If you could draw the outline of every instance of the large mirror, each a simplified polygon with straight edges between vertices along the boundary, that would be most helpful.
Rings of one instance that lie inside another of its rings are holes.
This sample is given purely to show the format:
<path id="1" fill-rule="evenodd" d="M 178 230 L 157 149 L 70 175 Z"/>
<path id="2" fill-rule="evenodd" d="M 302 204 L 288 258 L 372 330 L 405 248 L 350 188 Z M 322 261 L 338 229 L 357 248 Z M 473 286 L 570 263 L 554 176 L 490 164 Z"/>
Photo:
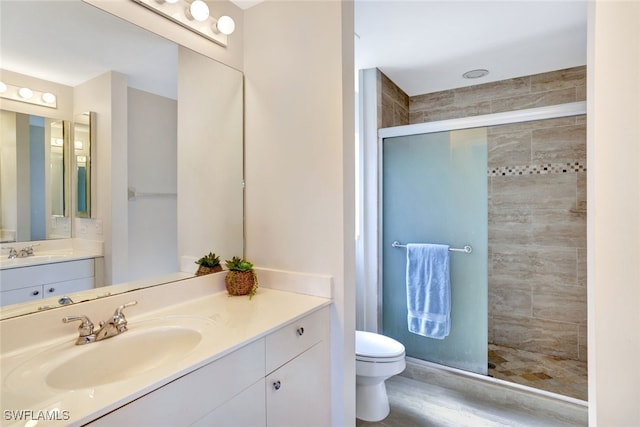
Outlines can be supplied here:
<path id="1" fill-rule="evenodd" d="M 70 150 L 58 164 L 69 176 L 71 197 L 51 187 L 52 215 L 69 219 L 70 237 L 104 242 L 103 267 L 97 280 L 107 286 L 99 292 L 86 292 L 87 298 L 149 286 L 189 277 L 196 268 L 192 260 L 212 250 L 224 257 L 243 254 L 242 219 L 243 200 L 242 177 L 242 72 L 196 53 L 78 0 L 25 2 L 18 0 L 1 0 L 0 51 L 2 67 L 0 77 L 19 75 L 58 85 L 61 92 L 56 109 L 1 103 L 3 110 L 35 115 L 62 129 L 69 122 Z M 222 182 L 225 186 L 216 190 L 233 192 L 223 196 L 224 202 L 206 204 L 206 218 L 225 232 L 205 236 L 201 231 L 178 232 L 180 204 L 194 197 L 211 197 L 181 193 L 180 172 L 194 173 L 178 162 L 186 145 L 195 153 L 194 144 L 208 144 L 207 148 L 235 159 L 209 165 L 210 186 Z M 0 307 L 0 318 L 32 312 L 38 305 Z M 197 134 L 198 128 L 181 129 L 177 117 L 187 113 L 190 122 L 208 124 Z M 96 122 L 95 130 L 81 117 L 85 111 L 92 111 Z M 211 135 L 219 129 L 226 127 L 223 134 Z M 219 96 L 204 96 L 203 89 Z M 29 22 L 29 31 L 24 31 L 24 22 Z M 221 86 L 234 85 L 233 91 Z"/>

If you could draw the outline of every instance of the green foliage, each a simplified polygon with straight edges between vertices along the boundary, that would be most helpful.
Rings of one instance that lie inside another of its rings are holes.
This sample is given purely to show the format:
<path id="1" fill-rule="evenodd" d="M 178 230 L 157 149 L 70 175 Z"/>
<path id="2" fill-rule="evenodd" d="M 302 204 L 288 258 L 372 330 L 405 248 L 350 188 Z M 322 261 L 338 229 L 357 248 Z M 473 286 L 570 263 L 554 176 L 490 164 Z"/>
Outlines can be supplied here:
<path id="1" fill-rule="evenodd" d="M 228 270 L 233 271 L 241 271 L 239 272 L 251 271 L 253 268 L 253 264 L 246 260 L 235 256 L 230 260 L 225 260 L 225 264 Z"/>
<path id="2" fill-rule="evenodd" d="M 214 253 L 210 252 L 208 255 L 204 256 L 195 262 L 198 264 L 207 267 L 214 267 L 218 265 L 220 265 L 220 258 Z"/>

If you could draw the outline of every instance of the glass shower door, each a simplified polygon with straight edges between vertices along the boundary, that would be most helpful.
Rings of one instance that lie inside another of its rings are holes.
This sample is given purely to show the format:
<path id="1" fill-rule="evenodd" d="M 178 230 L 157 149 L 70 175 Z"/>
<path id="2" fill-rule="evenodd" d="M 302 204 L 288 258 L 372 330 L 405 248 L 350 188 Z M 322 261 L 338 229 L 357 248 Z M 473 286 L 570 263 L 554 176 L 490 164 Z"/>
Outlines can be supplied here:
<path id="1" fill-rule="evenodd" d="M 487 155 L 486 128 L 479 128 L 445 132 L 388 138 L 383 139 L 383 176 L 382 191 L 383 253 L 382 316 L 383 333 L 405 344 L 407 356 L 486 375 L 487 369 L 488 316 L 487 311 L 487 226 L 488 222 Z M 459 248 L 469 245 L 473 248 L 472 253 L 450 252 L 451 306 L 451 332 L 444 340 L 429 338 L 409 332 L 407 325 L 406 264 L 406 248 L 391 247 L 394 241 L 405 243 L 437 243 Z"/>

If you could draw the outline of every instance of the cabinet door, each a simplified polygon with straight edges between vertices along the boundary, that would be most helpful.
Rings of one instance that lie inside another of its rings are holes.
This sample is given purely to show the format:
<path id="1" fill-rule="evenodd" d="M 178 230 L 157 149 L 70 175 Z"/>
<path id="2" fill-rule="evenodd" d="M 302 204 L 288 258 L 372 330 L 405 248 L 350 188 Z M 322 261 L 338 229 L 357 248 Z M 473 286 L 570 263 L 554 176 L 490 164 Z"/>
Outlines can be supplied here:
<path id="1" fill-rule="evenodd" d="M 216 409 L 192 425 L 191 427 L 264 427 L 266 417 L 264 404 L 265 398 L 264 378 L 253 385 Z"/>
<path id="2" fill-rule="evenodd" d="M 267 427 L 274 427 L 324 427 L 331 425 L 330 396 L 330 378 L 328 346 L 325 340 L 317 344 L 266 377 Z"/>

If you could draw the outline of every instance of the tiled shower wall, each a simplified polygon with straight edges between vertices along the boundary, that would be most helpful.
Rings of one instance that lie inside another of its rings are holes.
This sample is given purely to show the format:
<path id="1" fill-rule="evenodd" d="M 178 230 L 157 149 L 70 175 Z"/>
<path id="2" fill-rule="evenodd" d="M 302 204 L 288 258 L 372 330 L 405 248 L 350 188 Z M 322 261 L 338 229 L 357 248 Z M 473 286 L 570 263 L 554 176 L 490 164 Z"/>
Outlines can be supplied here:
<path id="1" fill-rule="evenodd" d="M 521 349 L 586 361 L 586 119 L 582 116 L 492 127 L 488 128 L 489 244 L 489 337 L 491 342 Z M 552 105 L 585 100 L 586 67 L 578 67 L 558 71 L 429 94 L 408 97 L 380 72 L 381 98 L 379 102 L 379 124 L 384 127 L 418 123 Z M 403 122 L 402 107 L 408 98 L 409 122 Z"/>

